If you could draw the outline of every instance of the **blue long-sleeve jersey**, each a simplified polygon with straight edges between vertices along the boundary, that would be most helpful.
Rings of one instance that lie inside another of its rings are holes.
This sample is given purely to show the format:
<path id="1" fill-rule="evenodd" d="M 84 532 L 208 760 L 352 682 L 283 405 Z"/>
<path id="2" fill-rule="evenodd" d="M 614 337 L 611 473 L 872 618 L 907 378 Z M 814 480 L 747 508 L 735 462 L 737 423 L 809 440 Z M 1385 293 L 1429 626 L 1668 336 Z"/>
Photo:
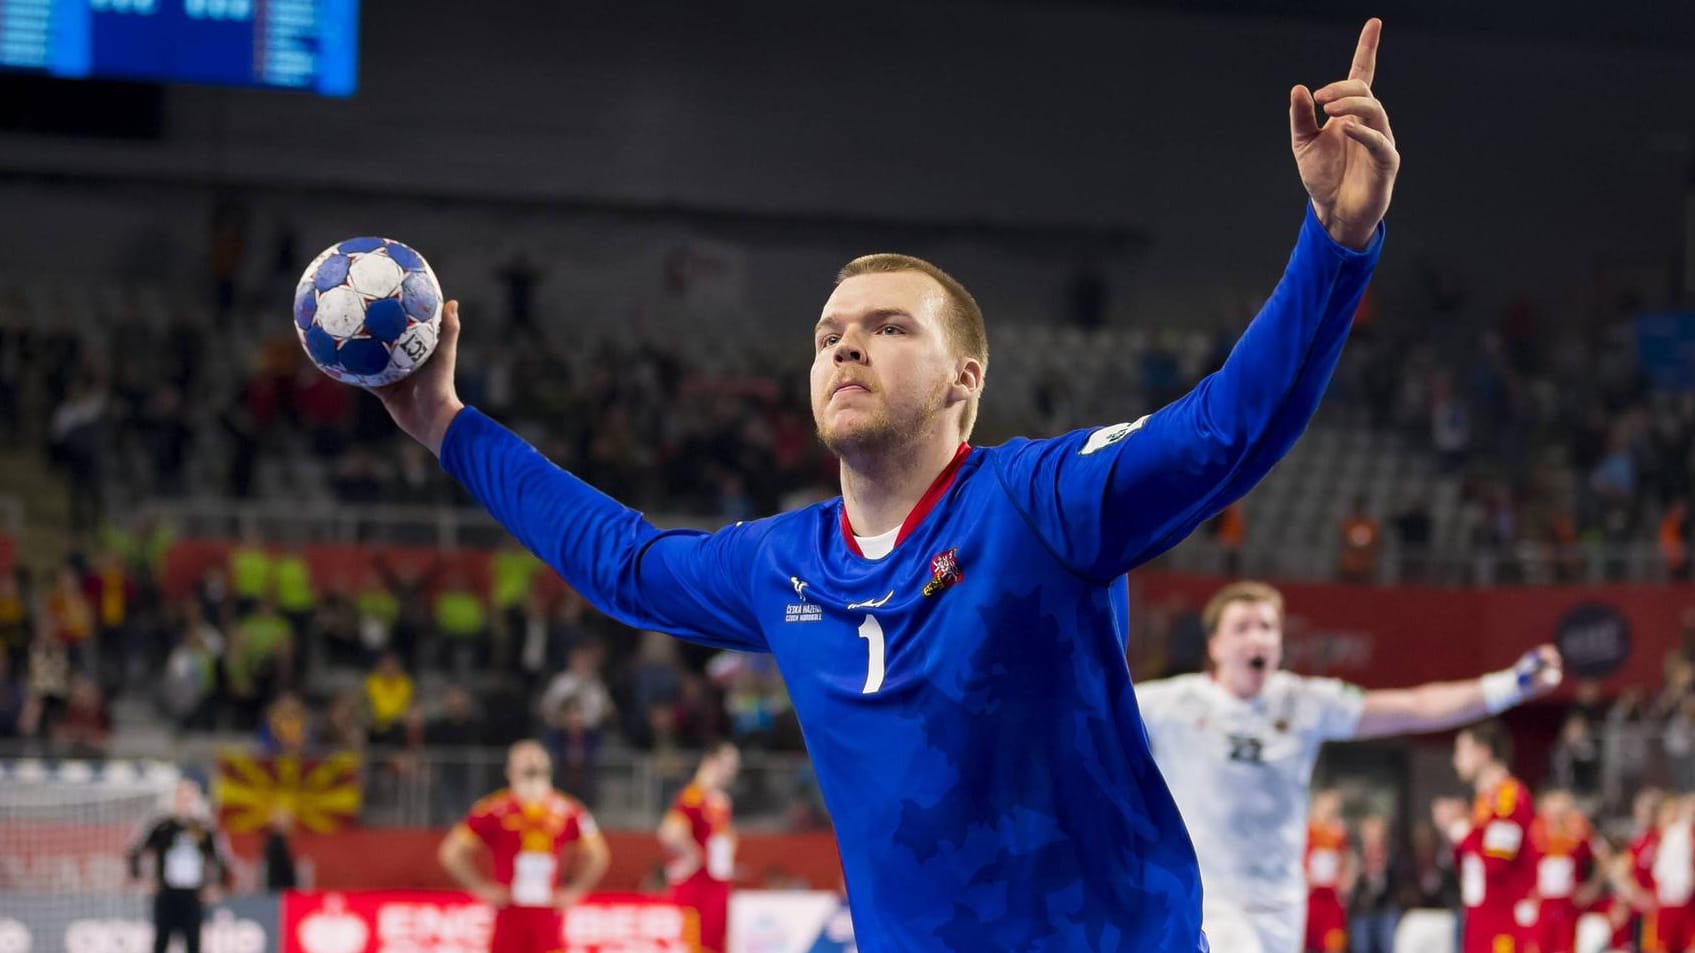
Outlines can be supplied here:
<path id="1" fill-rule="evenodd" d="M 1184 825 L 1151 756 L 1125 661 L 1123 576 L 1250 489 L 1294 443 L 1318 405 L 1381 247 L 1382 232 L 1357 253 L 1334 244 L 1309 210 L 1286 273 L 1225 364 L 1184 398 L 1131 424 L 960 451 L 884 559 L 866 559 L 851 539 L 840 499 L 714 532 L 664 531 L 545 460 L 529 446 L 473 409 L 459 413 L 444 439 L 442 464 L 514 534 L 599 608 L 625 623 L 717 646 L 773 653 L 795 707 L 838 838 L 859 947 L 867 953 L 931 951 L 1191 951 L 1202 949 L 1199 871 Z"/>

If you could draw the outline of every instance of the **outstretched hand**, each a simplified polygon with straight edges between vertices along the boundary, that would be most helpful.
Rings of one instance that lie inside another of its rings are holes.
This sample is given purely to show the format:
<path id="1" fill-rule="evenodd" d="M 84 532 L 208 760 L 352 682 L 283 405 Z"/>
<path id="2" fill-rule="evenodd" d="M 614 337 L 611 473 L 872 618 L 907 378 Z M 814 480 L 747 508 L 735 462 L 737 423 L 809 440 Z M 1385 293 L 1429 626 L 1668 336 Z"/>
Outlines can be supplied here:
<path id="1" fill-rule="evenodd" d="M 457 301 L 451 299 L 443 306 L 437 347 L 423 366 L 396 383 L 372 389 L 401 429 L 439 456 L 443 439 L 453 418 L 464 406 L 457 396 L 454 380 L 460 326 Z"/>
<path id="2" fill-rule="evenodd" d="M 1364 25 L 1347 79 L 1324 86 L 1315 93 L 1300 85 L 1291 89 L 1290 116 L 1292 148 L 1303 183 L 1309 193 L 1316 216 L 1336 242 L 1358 250 L 1367 245 L 1389 206 L 1400 158 L 1385 109 L 1372 92 L 1382 21 L 1374 17 Z M 1322 106 L 1327 119 L 1321 127 L 1315 110 Z"/>
<path id="3" fill-rule="evenodd" d="M 1563 659 L 1557 648 L 1551 644 L 1544 644 L 1526 652 L 1515 668 L 1528 700 L 1549 694 L 1558 688 L 1563 680 Z"/>

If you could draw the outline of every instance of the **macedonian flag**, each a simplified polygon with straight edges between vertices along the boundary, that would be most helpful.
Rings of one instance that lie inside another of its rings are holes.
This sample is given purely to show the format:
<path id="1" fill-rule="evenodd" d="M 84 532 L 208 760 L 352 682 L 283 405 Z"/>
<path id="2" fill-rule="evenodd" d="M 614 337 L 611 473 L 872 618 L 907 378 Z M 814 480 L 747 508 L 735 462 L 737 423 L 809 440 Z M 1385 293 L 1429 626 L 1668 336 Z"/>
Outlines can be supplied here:
<path id="1" fill-rule="evenodd" d="M 290 815 L 301 828 L 322 833 L 335 831 L 358 818 L 362 800 L 359 760 L 350 752 L 339 752 L 319 759 L 291 755 L 263 756 L 233 751 L 220 753 L 214 791 L 224 829 L 235 834 L 266 829 L 280 812 Z"/>

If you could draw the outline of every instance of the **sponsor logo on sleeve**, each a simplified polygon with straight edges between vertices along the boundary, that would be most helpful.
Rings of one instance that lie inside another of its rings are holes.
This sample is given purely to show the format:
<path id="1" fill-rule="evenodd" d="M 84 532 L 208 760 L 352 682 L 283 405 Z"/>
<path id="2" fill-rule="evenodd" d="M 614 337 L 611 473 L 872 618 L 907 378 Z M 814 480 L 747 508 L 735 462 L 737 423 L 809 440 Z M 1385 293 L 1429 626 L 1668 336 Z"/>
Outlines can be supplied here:
<path id="1" fill-rule="evenodd" d="M 1148 416 L 1144 416 L 1133 422 L 1127 422 L 1100 428 L 1092 433 L 1078 454 L 1085 456 L 1090 455 L 1115 444 L 1142 428 L 1148 420 Z"/>

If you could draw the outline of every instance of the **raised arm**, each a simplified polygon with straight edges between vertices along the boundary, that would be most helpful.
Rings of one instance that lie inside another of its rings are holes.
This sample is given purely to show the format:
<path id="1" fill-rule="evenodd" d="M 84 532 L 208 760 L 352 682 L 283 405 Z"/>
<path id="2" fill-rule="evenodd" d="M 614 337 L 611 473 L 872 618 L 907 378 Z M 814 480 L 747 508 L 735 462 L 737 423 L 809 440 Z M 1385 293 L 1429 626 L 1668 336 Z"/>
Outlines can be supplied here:
<path id="1" fill-rule="evenodd" d="M 760 530 L 739 526 L 713 534 L 690 531 L 662 532 L 633 511 L 551 463 L 522 439 L 458 400 L 452 380 L 460 328 L 457 301 L 448 301 L 443 310 L 441 340 L 432 358 L 409 378 L 375 391 L 400 428 L 437 454 L 442 464 L 501 524 L 601 611 L 637 629 L 652 629 L 719 646 L 762 651 L 766 646 L 746 599 L 752 546 Z"/>
<path id="2" fill-rule="evenodd" d="M 1562 673 L 1560 654 L 1552 645 L 1543 645 L 1526 653 L 1513 667 L 1469 680 L 1428 684 L 1412 688 L 1366 692 L 1363 709 L 1354 736 L 1360 738 L 1438 731 L 1462 725 L 1499 712 L 1552 691 L 1560 684 Z"/>
<path id="3" fill-rule="evenodd" d="M 1176 544 L 1206 520 L 1250 490 L 1293 445 L 1316 410 L 1338 360 L 1356 307 L 1377 259 L 1381 235 L 1359 253 L 1334 243 L 1309 207 L 1284 276 L 1220 369 L 1202 380 L 1186 396 L 1136 422 L 1039 441 L 1013 441 L 998 458 L 1003 485 L 1054 553 L 1082 574 L 1102 580 L 1113 579 Z"/>
<path id="4" fill-rule="evenodd" d="M 1280 282 L 1221 368 L 1180 400 L 1138 421 L 1053 440 L 1011 445 L 1002 457 L 1001 474 L 1010 494 L 1054 552 L 1080 573 L 1105 581 L 1164 551 L 1250 489 L 1289 450 L 1315 412 L 1336 365 L 1352 319 L 1381 251 L 1383 223 L 1400 163 L 1385 110 L 1371 91 L 1381 24 L 1372 19 L 1362 33 L 1348 78 L 1312 92 L 1297 86 L 1290 93 L 1291 146 L 1311 202 L 1294 251 Z M 1321 127 L 1315 109 L 1321 106 L 1328 119 Z"/>

